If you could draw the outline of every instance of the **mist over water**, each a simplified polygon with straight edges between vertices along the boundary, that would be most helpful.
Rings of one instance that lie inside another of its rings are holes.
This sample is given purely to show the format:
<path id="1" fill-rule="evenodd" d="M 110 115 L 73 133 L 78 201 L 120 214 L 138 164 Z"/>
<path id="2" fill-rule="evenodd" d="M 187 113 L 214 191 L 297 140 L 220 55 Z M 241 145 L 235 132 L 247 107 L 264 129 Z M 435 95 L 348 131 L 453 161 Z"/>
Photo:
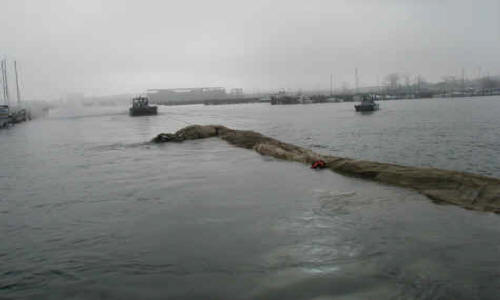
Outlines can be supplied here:
<path id="1" fill-rule="evenodd" d="M 415 101 L 383 101 L 379 112 L 368 115 L 355 114 L 351 103 L 284 106 L 272 106 L 267 104 L 161 107 L 159 116 L 132 118 L 126 114 L 127 107 L 98 107 L 51 111 L 50 116 L 0 131 L 0 152 L 2 156 L 0 172 L 0 266 L 0 298 L 15 299 L 462 299 L 497 299 L 500 290 L 499 249 L 500 220 L 497 215 L 464 210 L 458 207 L 437 205 L 413 191 L 347 177 L 328 171 L 315 171 L 301 164 L 281 161 L 231 146 L 217 139 L 191 141 L 180 144 L 153 145 L 147 142 L 159 132 L 172 132 L 189 124 L 222 124 L 232 128 L 254 130 L 281 140 L 335 155 L 418 166 L 432 166 L 500 177 L 500 137 L 500 97 L 466 99 L 435 99 Z"/>
<path id="2" fill-rule="evenodd" d="M 337 90 L 355 87 L 354 69 L 358 67 L 360 87 L 381 85 L 388 73 L 401 72 L 414 77 L 419 75 L 431 82 L 441 81 L 444 76 L 460 77 L 463 68 L 467 79 L 499 75 L 500 63 L 497 56 L 500 49 L 500 3 L 496 0 L 469 1 L 465 0 L 442 1 L 384 0 L 365 1 L 357 0 L 277 0 L 271 1 L 261 0 L 243 1 L 221 0 L 204 1 L 196 0 L 175 1 L 169 0 L 122 1 L 114 0 L 76 0 L 71 2 L 59 0 L 32 1 L 26 0 L 3 0 L 0 12 L 1 57 L 19 61 L 23 95 L 29 99 L 58 99 L 76 93 L 94 96 L 142 92 L 146 89 L 215 86 L 230 88 L 244 88 L 245 92 L 267 91 L 281 89 L 328 90 L 329 76 L 333 73 Z"/>

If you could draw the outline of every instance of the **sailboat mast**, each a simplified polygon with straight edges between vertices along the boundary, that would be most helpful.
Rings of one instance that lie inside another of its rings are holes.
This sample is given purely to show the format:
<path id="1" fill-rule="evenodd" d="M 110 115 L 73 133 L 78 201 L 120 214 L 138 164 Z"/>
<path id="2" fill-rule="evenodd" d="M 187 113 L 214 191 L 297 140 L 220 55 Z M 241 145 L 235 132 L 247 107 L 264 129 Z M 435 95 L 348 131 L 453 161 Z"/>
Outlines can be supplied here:
<path id="1" fill-rule="evenodd" d="M 9 102 L 7 90 L 7 85 L 6 66 L 6 61 L 4 58 L 1 62 L 2 83 L 2 93 L 4 101 L 4 104 L 6 105 L 10 104 L 7 102 Z"/>
<path id="2" fill-rule="evenodd" d="M 8 82 L 7 62 L 7 61 L 8 60 L 4 60 L 4 64 L 5 80 L 5 87 L 7 102 L 9 106 L 10 104 L 10 98 Z"/>
<path id="3" fill-rule="evenodd" d="M 18 62 L 14 61 L 14 65 L 16 80 L 17 96 L 17 104 L 19 105 L 21 101 L 20 91 L 19 87 L 18 74 L 17 67 L 17 63 Z"/>
<path id="4" fill-rule="evenodd" d="M 9 83 L 7 71 L 7 61 L 5 58 L 3 61 L 3 79 L 5 98 L 8 106 L 9 105 L 10 105 L 9 85 Z"/>
<path id="5" fill-rule="evenodd" d="M 3 70 L 3 60 L 1 60 L 0 63 L 1 78 L 2 82 L 2 95 L 3 103 L 6 104 L 5 94 L 4 89 L 4 78 L 3 73 L 4 75 Z"/>

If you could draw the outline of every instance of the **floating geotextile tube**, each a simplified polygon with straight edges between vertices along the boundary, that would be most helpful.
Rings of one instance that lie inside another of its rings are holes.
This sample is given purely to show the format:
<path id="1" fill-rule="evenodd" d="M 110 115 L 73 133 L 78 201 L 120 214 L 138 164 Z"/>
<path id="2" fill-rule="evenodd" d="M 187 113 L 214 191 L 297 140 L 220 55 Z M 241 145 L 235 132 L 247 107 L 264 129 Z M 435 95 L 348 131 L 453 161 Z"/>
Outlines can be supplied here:
<path id="1" fill-rule="evenodd" d="M 462 172 L 432 168 L 414 167 L 345 158 L 328 155 L 323 155 L 301 147 L 274 139 L 253 131 L 234 130 L 220 125 L 192 125 L 171 133 L 161 133 L 152 140 L 153 143 L 177 142 L 214 137 L 218 137 L 233 145 L 248 149 L 252 149 L 261 154 L 285 160 L 310 164 L 321 159 L 326 163 L 326 168 L 344 174 L 364 178 L 387 184 L 415 189 L 437 203 L 445 203 L 457 205 L 468 209 L 500 213 L 500 179 Z"/>

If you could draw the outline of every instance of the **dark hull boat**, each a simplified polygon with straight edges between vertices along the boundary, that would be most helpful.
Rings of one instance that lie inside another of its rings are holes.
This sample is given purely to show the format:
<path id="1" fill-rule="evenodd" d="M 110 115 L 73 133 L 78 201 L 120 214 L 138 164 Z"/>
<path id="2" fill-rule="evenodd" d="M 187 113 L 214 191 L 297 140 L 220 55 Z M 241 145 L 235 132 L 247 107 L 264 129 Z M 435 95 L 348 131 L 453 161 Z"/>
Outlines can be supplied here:
<path id="1" fill-rule="evenodd" d="M 379 105 L 377 103 L 373 103 L 365 104 L 361 103 L 363 104 L 355 105 L 355 110 L 358 112 L 362 112 L 375 111 L 379 109 Z"/>
<path id="2" fill-rule="evenodd" d="M 149 106 L 148 99 L 149 98 L 143 97 L 132 98 L 132 107 L 129 108 L 129 115 L 132 116 L 140 116 L 153 115 L 157 115 L 157 106 Z"/>
<path id="3" fill-rule="evenodd" d="M 157 113 L 157 107 L 155 106 L 149 106 L 151 107 L 139 108 L 130 108 L 129 111 L 130 116 L 139 116 L 152 115 L 156 115 Z"/>
<path id="4" fill-rule="evenodd" d="M 375 111 L 379 109 L 379 104 L 375 103 L 374 99 L 373 97 L 365 96 L 360 104 L 356 105 L 355 106 L 355 110 L 358 112 L 366 112 Z"/>

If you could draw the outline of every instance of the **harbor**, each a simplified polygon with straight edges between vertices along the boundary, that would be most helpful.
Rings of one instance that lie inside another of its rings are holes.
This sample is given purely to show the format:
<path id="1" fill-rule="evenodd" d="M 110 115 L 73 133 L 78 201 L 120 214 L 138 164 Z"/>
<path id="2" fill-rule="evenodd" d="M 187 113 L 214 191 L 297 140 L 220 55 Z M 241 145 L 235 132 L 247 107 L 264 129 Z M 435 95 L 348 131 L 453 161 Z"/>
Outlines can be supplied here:
<path id="1" fill-rule="evenodd" d="M 265 92 L 246 92 L 241 88 L 235 88 L 228 90 L 223 87 L 200 87 L 165 89 L 148 89 L 145 93 L 152 103 L 165 106 L 180 105 L 194 105 L 198 104 L 213 105 L 258 103 L 268 103 L 275 105 L 316 104 L 327 103 L 358 102 L 368 98 L 374 101 L 400 100 L 417 99 L 424 100 L 428 99 L 465 98 L 496 96 L 500 95 L 500 76 L 486 76 L 466 79 L 464 74 L 460 80 L 458 76 L 447 75 L 443 81 L 431 82 L 426 81 L 423 77 L 417 76 L 412 80 L 408 74 L 391 73 L 385 76 L 384 84 L 373 86 L 360 86 L 358 70 L 356 67 L 354 79 L 354 88 L 349 89 L 345 87 L 341 89 L 333 88 L 334 83 L 330 82 L 330 89 L 304 89 L 300 88 L 272 90 Z"/>
<path id="2" fill-rule="evenodd" d="M 140 298 L 152 291 L 157 295 L 181 296 L 195 284 L 198 296 L 213 295 L 225 300 L 231 295 L 247 295 L 249 299 L 285 299 L 290 291 L 300 291 L 312 298 L 327 293 L 341 297 L 366 293 L 381 300 L 402 295 L 412 300 L 434 288 L 436 293 L 492 300 L 497 298 L 495 275 L 498 263 L 499 214 L 465 209 L 456 205 L 439 205 L 415 190 L 333 172 L 328 169 L 314 170 L 307 164 L 279 159 L 235 146 L 217 138 L 161 144 L 150 143 L 160 132 L 172 133 L 191 124 L 223 124 L 230 129 L 254 131 L 271 138 L 325 155 L 424 168 L 432 167 L 500 178 L 500 165 L 496 135 L 499 127 L 500 99 L 496 97 L 475 98 L 383 101 L 384 108 L 370 116 L 356 113 L 352 102 L 280 106 L 268 104 L 159 106 L 156 116 L 132 118 L 126 112 L 129 106 L 86 107 L 71 111 L 55 107 L 48 116 L 10 130 L 0 130 L 0 152 L 10 158 L 3 161 L 0 177 L 2 219 L 0 252 L 6 272 L 0 279 L 3 297 L 37 299 L 99 298 L 103 293 L 113 300 L 136 296 Z M 350 288 L 334 289 L 339 281 Z M 124 282 L 133 290 L 123 289 Z"/>
<path id="3" fill-rule="evenodd" d="M 31 1 L 3 0 L 0 11 L 0 237 L 0 300 L 481 300 L 499 300 L 500 289 L 500 119 L 499 0 L 463 1 L 244 1 L 222 0 L 211 1 L 69 0 Z"/>

